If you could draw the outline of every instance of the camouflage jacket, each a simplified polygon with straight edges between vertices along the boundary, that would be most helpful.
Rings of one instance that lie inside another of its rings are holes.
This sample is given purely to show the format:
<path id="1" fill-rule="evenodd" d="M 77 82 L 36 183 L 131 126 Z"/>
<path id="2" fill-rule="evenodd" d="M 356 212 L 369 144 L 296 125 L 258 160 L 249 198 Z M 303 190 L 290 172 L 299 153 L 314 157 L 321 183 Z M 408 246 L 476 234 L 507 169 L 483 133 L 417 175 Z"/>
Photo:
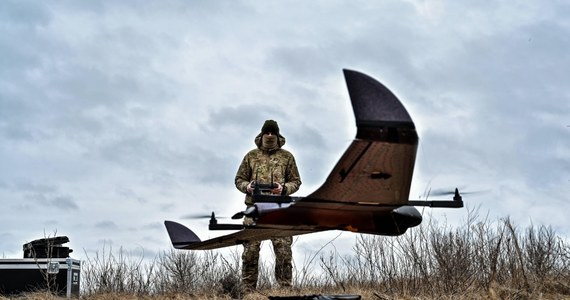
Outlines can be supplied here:
<path id="1" fill-rule="evenodd" d="M 281 148 L 285 143 L 285 138 L 279 134 L 278 144 L 278 148 L 274 150 L 263 150 L 261 146 L 261 133 L 255 139 L 256 148 L 248 152 L 243 159 L 235 176 L 235 185 L 237 189 L 246 194 L 245 201 L 246 205 L 252 205 L 253 203 L 251 195 L 247 193 L 247 187 L 250 182 L 255 180 L 261 183 L 271 183 L 271 180 L 276 183 L 280 183 L 283 187 L 283 191 L 282 195 L 289 195 L 297 191 L 301 184 L 300 176 L 296 164 L 294 157 L 290 152 Z"/>

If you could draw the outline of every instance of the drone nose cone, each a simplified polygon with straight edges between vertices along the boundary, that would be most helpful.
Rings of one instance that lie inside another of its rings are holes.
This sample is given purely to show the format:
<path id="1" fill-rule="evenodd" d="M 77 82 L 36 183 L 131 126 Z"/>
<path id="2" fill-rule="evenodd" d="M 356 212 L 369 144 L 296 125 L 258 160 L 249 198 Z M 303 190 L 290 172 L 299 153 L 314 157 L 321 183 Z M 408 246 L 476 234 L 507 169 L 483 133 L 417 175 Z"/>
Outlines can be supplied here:
<path id="1" fill-rule="evenodd" d="M 401 226 L 409 227 L 413 227 L 419 225 L 422 221 L 422 216 L 416 208 L 412 206 L 402 206 L 392 211 L 394 217 L 397 223 Z"/>

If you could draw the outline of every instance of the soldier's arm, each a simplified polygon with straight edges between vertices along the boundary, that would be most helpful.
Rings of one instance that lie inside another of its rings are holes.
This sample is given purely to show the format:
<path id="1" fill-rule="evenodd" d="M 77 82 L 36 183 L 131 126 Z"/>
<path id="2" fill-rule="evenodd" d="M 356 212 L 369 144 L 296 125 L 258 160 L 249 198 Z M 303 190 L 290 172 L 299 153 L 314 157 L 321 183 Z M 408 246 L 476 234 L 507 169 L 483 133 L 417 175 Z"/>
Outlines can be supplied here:
<path id="1" fill-rule="evenodd" d="M 293 155 L 291 155 L 286 169 L 284 188 L 283 189 L 282 195 L 288 195 L 292 194 L 298 190 L 302 182 L 301 181 L 298 169 Z"/>
<path id="2" fill-rule="evenodd" d="M 251 168 L 249 164 L 249 155 L 245 155 L 239 167 L 235 177 L 235 185 L 238 190 L 242 192 L 247 194 L 247 187 L 250 181 L 251 177 Z"/>

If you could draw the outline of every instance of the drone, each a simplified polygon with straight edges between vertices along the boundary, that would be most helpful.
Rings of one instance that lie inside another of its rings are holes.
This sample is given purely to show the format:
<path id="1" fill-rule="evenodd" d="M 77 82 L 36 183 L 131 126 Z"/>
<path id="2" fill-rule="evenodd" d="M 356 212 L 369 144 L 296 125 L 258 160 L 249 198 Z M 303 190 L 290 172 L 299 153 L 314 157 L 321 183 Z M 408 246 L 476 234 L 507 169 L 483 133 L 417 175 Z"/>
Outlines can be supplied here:
<path id="1" fill-rule="evenodd" d="M 338 230 L 377 235 L 396 236 L 404 234 L 408 229 L 419 225 L 422 221 L 422 216 L 415 206 L 447 208 L 460 208 L 464 206 L 461 194 L 456 187 L 452 200 L 409 200 L 409 196 L 418 143 L 418 136 L 413 122 L 409 114 L 398 98 L 384 85 L 370 76 L 356 71 L 344 69 L 344 74 L 356 122 L 357 132 L 355 138 L 332 170 L 322 186 L 306 197 L 270 195 L 254 191 L 253 196 L 254 205 L 244 211 L 236 213 L 232 218 L 237 220 L 247 216 L 255 221 L 251 225 L 233 224 L 219 224 L 213 211 L 210 218 L 209 230 L 236 230 L 232 233 L 202 241 L 192 230 L 179 223 L 167 220 L 164 223 L 174 248 L 189 250 L 207 250 L 237 245 L 279 237 L 294 236 L 332 230 Z"/>

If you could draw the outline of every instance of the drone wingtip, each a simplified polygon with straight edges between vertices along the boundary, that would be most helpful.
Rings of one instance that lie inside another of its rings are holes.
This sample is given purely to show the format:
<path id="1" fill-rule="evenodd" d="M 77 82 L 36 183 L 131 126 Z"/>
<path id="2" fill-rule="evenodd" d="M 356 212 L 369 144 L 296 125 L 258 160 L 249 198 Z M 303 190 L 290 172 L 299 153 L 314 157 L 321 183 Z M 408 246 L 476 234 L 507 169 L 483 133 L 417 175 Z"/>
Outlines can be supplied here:
<path id="1" fill-rule="evenodd" d="M 181 224 L 173 221 L 166 220 L 164 223 L 167 231 L 169 235 L 171 241 L 174 248 L 179 249 L 184 249 L 193 244 L 201 242 L 199 238 L 193 231 Z"/>

